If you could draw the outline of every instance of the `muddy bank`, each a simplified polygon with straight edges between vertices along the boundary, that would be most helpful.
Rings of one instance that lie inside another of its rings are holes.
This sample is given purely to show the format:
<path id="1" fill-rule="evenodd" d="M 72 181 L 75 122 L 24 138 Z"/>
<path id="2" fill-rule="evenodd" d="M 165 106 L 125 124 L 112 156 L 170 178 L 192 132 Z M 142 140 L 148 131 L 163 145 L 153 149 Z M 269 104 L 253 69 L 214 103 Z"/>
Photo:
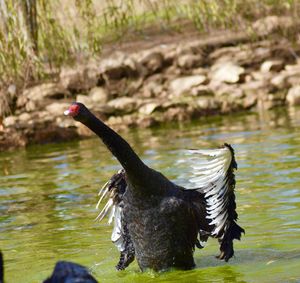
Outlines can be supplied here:
<path id="1" fill-rule="evenodd" d="M 138 51 L 127 50 L 122 52 L 114 52 L 102 60 L 89 64 L 82 64 L 75 67 L 62 69 L 58 80 L 44 83 L 25 89 L 21 92 L 16 90 L 12 84 L 8 90 L 14 110 L 14 114 L 4 118 L 0 125 L 0 150 L 29 145 L 33 143 L 47 143 L 89 136 L 90 132 L 74 121 L 62 115 L 72 101 L 83 102 L 112 127 L 118 130 L 133 127 L 149 127 L 162 123 L 187 120 L 209 115 L 224 114 L 238 111 L 268 109 L 283 105 L 300 105 L 300 47 L 299 42 L 290 41 L 282 35 L 292 30 L 299 29 L 299 25 L 286 18 L 269 17 L 254 23 L 253 28 L 256 38 L 254 42 L 250 32 L 218 34 L 210 37 L 188 40 L 185 35 L 184 40 L 177 39 L 175 43 L 162 44 Z"/>

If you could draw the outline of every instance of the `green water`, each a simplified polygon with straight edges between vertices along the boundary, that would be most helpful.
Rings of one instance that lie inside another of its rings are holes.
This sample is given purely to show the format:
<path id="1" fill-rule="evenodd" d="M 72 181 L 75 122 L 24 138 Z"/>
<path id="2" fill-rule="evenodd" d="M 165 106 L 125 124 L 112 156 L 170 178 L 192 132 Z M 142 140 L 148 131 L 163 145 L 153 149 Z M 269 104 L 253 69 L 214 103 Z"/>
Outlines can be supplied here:
<path id="1" fill-rule="evenodd" d="M 116 161 L 96 138 L 88 140 L 62 144 L 38 146 L 33 146 L 27 149 L 0 154 L 0 247 L 4 253 L 5 259 L 6 282 L 13 283 L 40 282 L 50 274 L 56 261 L 61 259 L 74 261 L 88 267 L 100 282 L 300 282 L 300 130 L 300 111 L 293 110 L 288 112 L 270 112 L 259 115 L 235 116 L 196 121 L 191 124 L 174 125 L 167 128 L 129 132 L 124 135 L 144 160 L 153 167 L 161 171 L 175 181 L 179 173 L 174 165 L 181 150 L 187 148 L 209 148 L 227 142 L 234 146 L 239 167 L 237 174 L 237 200 L 240 225 L 245 228 L 246 233 L 241 242 L 235 242 L 235 257 L 228 263 L 221 262 L 213 257 L 218 254 L 218 244 L 211 238 L 206 248 L 195 252 L 197 268 L 191 271 L 173 271 L 161 274 L 149 273 L 139 273 L 137 263 L 132 264 L 126 271 L 116 272 L 114 267 L 118 259 L 118 253 L 110 241 L 111 227 L 104 223 L 97 223 L 93 221 L 97 214 L 95 207 L 98 189 L 119 167 Z"/>

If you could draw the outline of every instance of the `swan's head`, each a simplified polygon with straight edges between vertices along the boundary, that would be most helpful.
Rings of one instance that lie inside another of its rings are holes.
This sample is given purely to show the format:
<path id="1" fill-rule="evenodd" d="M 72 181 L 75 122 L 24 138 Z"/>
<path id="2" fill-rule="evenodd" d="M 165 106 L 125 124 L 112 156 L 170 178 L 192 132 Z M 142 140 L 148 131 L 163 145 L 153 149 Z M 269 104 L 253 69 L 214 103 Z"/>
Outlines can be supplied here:
<path id="1" fill-rule="evenodd" d="M 73 102 L 70 106 L 68 110 L 64 111 L 64 115 L 73 117 L 76 120 L 81 121 L 85 119 L 89 113 L 89 111 L 84 104 L 76 102 Z"/>

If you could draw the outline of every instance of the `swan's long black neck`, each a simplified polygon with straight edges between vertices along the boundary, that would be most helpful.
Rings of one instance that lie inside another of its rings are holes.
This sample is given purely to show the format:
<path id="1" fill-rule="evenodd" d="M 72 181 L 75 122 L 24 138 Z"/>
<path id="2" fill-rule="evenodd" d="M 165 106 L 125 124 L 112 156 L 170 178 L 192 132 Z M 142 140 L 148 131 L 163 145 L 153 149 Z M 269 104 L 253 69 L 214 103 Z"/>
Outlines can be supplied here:
<path id="1" fill-rule="evenodd" d="M 145 182 L 145 178 L 148 174 L 150 170 L 141 160 L 133 150 L 129 144 L 119 135 L 114 131 L 97 118 L 91 113 L 89 112 L 88 119 L 81 122 L 84 124 L 98 136 L 112 153 L 118 160 L 122 166 L 125 170 L 127 175 L 131 182 L 142 185 L 142 182 Z"/>

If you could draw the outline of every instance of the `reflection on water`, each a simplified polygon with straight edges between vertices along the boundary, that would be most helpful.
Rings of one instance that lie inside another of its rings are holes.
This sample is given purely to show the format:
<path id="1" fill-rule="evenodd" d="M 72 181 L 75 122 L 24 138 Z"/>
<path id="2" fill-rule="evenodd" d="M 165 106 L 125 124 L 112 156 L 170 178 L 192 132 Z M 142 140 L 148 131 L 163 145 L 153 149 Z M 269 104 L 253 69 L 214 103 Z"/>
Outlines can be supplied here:
<path id="1" fill-rule="evenodd" d="M 40 282 L 49 275 L 55 262 L 60 259 L 71 260 L 88 266 L 100 282 L 154 282 L 209 282 L 300 282 L 300 249 L 299 245 L 300 229 L 300 138 L 299 134 L 300 122 L 300 109 L 290 109 L 241 116 L 218 117 L 155 129 L 130 132 L 125 135 L 141 157 L 151 166 L 161 171 L 176 182 L 184 182 L 180 178 L 183 169 L 174 166 L 183 149 L 216 147 L 224 142 L 232 143 L 235 149 L 239 166 L 237 174 L 237 199 L 240 225 L 246 229 L 246 234 L 241 242 L 236 243 L 236 256 L 227 264 L 213 258 L 218 252 L 217 242 L 211 239 L 206 248 L 195 253 L 197 268 L 189 272 L 176 271 L 160 274 L 150 273 L 140 274 L 136 262 L 125 272 L 115 272 L 114 267 L 118 259 L 118 254 L 110 240 L 111 227 L 104 223 L 95 223 L 93 220 L 97 214 L 95 207 L 98 189 L 119 167 L 116 161 L 101 144 L 97 139 L 55 145 L 35 146 L 22 150 L 0 154 L 0 248 L 4 251 L 7 282 Z"/>

